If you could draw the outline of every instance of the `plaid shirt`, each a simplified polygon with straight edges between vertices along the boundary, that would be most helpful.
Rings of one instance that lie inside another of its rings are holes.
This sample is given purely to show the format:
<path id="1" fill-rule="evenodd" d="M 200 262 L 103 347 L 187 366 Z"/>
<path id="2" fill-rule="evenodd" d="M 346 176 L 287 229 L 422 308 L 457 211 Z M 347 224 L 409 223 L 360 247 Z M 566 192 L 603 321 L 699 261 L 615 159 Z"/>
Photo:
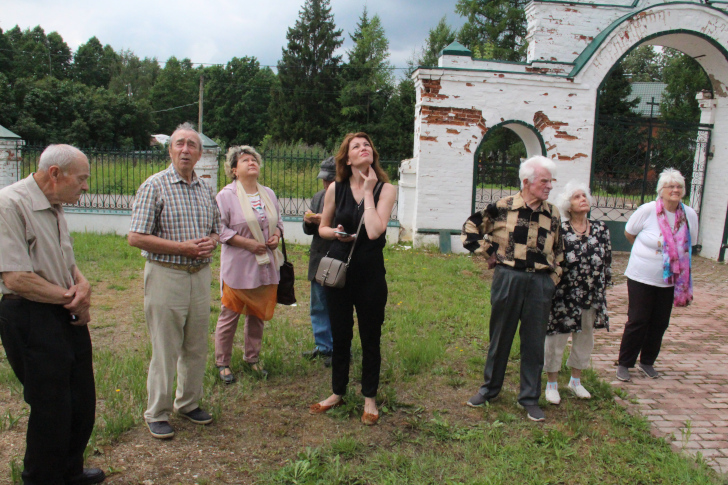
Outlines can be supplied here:
<path id="1" fill-rule="evenodd" d="M 488 205 L 485 209 L 470 216 L 463 226 L 461 237 L 464 248 L 475 254 L 484 254 L 490 257 L 494 252 L 498 263 L 520 270 L 532 272 L 550 272 L 555 284 L 560 280 L 562 272 L 561 264 L 564 258 L 560 216 L 558 209 L 546 201 L 535 211 L 526 205 L 520 192 L 515 195 L 506 197 Z"/>
<path id="2" fill-rule="evenodd" d="M 171 164 L 169 168 L 149 177 L 138 189 L 133 205 L 130 232 L 144 233 L 179 242 L 206 237 L 213 233 L 220 234 L 220 217 L 214 194 L 211 188 L 194 173 L 191 184 L 185 181 Z M 152 253 L 142 250 L 142 256 L 149 260 L 179 264 L 203 264 L 211 262 L 211 258 L 195 260 L 181 255 L 161 254 Z"/>

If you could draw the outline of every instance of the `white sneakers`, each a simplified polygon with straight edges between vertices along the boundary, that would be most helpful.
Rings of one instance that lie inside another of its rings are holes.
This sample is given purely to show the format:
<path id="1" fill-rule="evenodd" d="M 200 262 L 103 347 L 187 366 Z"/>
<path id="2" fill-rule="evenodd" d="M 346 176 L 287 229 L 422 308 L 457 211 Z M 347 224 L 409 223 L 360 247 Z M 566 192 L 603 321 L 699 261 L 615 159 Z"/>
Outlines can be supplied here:
<path id="1" fill-rule="evenodd" d="M 577 398 L 584 399 L 590 399 L 591 395 L 580 383 L 575 385 L 571 381 L 568 386 L 568 387 Z"/>
<path id="2" fill-rule="evenodd" d="M 545 393 L 545 397 L 548 402 L 552 404 L 556 405 L 560 404 L 561 400 L 560 395 L 558 391 L 558 389 L 552 389 L 547 387 Z"/>
<path id="3" fill-rule="evenodd" d="M 591 399 L 591 394 L 580 384 L 574 384 L 573 381 L 568 383 L 568 388 L 577 398 L 584 399 Z M 545 391 L 545 397 L 546 401 L 552 404 L 557 405 L 561 403 L 561 398 L 557 388 L 550 388 L 548 385 Z"/>

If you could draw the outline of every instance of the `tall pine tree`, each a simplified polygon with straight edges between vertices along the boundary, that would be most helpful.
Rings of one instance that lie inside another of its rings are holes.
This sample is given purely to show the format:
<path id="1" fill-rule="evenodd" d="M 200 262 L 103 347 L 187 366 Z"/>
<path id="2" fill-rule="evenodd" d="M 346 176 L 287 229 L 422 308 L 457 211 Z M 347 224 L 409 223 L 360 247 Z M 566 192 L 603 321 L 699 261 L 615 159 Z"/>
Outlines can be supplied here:
<path id="1" fill-rule="evenodd" d="M 348 52 L 349 62 L 344 68 L 342 88 L 340 98 L 343 134 L 348 132 L 367 131 L 375 137 L 381 130 L 380 122 L 393 91 L 393 83 L 392 66 L 389 62 L 389 44 L 380 20 L 376 14 L 370 20 L 365 6 L 357 28 L 351 38 L 355 43 L 353 48 Z"/>
<path id="2" fill-rule="evenodd" d="M 282 52 L 282 58 L 278 63 L 278 82 L 272 90 L 272 101 L 270 107 L 270 133 L 275 141 L 302 141 L 308 144 L 326 144 L 331 134 L 336 131 L 336 123 L 340 109 L 338 104 L 339 78 L 341 56 L 334 56 L 335 50 L 342 45 L 341 30 L 336 29 L 329 0 L 306 0 L 294 27 L 289 28 L 287 33 L 288 45 Z"/>
<path id="3" fill-rule="evenodd" d="M 531 0 L 458 0 L 455 12 L 468 19 L 458 34 L 458 40 L 474 52 L 479 53 L 478 57 L 510 61 L 521 61 L 525 59 L 527 26 L 525 12 L 525 5 Z"/>

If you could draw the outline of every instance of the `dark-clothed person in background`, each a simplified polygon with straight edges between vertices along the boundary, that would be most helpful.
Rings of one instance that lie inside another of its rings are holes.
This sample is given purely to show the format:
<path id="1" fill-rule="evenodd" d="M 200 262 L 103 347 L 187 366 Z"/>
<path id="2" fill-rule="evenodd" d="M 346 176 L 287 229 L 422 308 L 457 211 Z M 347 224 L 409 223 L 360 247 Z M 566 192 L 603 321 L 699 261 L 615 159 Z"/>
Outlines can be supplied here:
<path id="1" fill-rule="evenodd" d="M 325 288 L 315 281 L 315 275 L 320 262 L 329 249 L 332 242 L 321 237 L 319 231 L 324 204 L 324 196 L 327 189 L 333 182 L 336 176 L 336 165 L 333 155 L 322 162 L 317 178 L 323 181 L 324 189 L 316 193 L 312 199 L 310 209 L 304 214 L 303 229 L 304 233 L 313 236 L 309 252 L 309 258 L 308 279 L 311 283 L 310 315 L 315 345 L 315 349 L 303 353 L 304 357 L 314 359 L 320 356 L 324 357 L 324 363 L 327 368 L 331 365 L 331 358 L 333 351 L 333 341 L 326 297 Z"/>
<path id="2" fill-rule="evenodd" d="M 361 419 L 364 424 L 373 425 L 378 421 L 379 415 L 376 403 L 381 361 L 380 340 L 388 291 L 385 276 L 383 249 L 386 243 L 386 230 L 397 193 L 379 164 L 379 156 L 367 134 L 360 132 L 346 135 L 336 155 L 336 182 L 327 189 L 319 232 L 321 237 L 332 241 L 330 257 L 346 261 L 353 243 L 354 251 L 343 288 L 326 288 L 334 345 L 332 363 L 332 395 L 310 407 L 310 414 L 319 414 L 342 403 L 348 384 L 355 308 L 363 353 L 361 382 L 364 399 L 364 412 Z M 358 237 L 354 237 L 361 220 L 363 221 Z"/>
<path id="3" fill-rule="evenodd" d="M 87 189 L 90 169 L 87 157 L 79 150 L 68 145 L 50 145 L 39 158 L 38 171 L 0 191 L 0 264 L 2 299 L 0 303 L 0 334 L 9 364 L 24 388 L 24 398 L 30 407 L 22 478 L 25 484 L 52 485 L 75 485 L 101 483 L 106 477 L 99 468 L 83 469 L 83 454 L 94 427 L 96 398 L 92 361 L 92 348 L 88 325 L 90 321 L 91 286 L 77 267 L 62 204 L 75 204 Z"/>
<path id="4" fill-rule="evenodd" d="M 562 272 L 563 249 L 560 214 L 555 206 L 547 202 L 556 168 L 552 160 L 542 156 L 534 156 L 523 162 L 519 168 L 520 192 L 490 204 L 483 210 L 472 215 L 464 224 L 461 237 L 464 248 L 473 253 L 487 256 L 489 267 L 495 267 L 491 289 L 491 315 L 489 331 L 490 341 L 484 372 L 484 383 L 479 390 L 467 403 L 470 407 L 480 407 L 498 395 L 502 387 L 512 342 L 520 320 L 521 360 L 520 391 L 518 401 L 526 410 L 529 418 L 535 421 L 544 421 L 544 415 L 538 404 L 541 388 L 541 376 L 544 360 L 544 341 L 552 297 Z"/>
<path id="5" fill-rule="evenodd" d="M 179 126 L 172 135 L 169 144 L 169 152 L 172 163 L 168 168 L 148 178 L 138 189 L 133 206 L 131 224 L 128 240 L 130 245 L 142 249 L 142 256 L 147 259 L 144 272 L 145 314 L 152 345 L 152 355 L 147 378 L 148 402 L 144 417 L 152 437 L 163 439 L 170 438 L 175 434 L 168 418 L 173 411 L 196 424 L 209 424 L 213 417 L 199 407 L 208 349 L 208 331 L 210 311 L 211 256 L 219 241 L 220 219 L 212 188 L 197 176 L 194 169 L 202 154 L 202 139 L 190 124 L 186 123 Z M 174 393 L 175 373 L 177 377 L 176 397 Z"/>
<path id="6" fill-rule="evenodd" d="M 593 329 L 598 328 L 609 328 L 606 293 L 607 287 L 611 285 L 611 243 L 609 230 L 603 222 L 586 218 L 593 200 L 586 184 L 570 181 L 556 200 L 563 219 L 561 224 L 564 246 L 563 275 L 556 289 L 552 304 L 545 343 L 545 357 L 544 368 L 549 378 L 545 393 L 546 400 L 553 404 L 559 404 L 561 400 L 558 390 L 558 374 L 562 364 L 563 353 L 570 335 L 573 341 L 567 364 L 571 369 L 571 378 L 567 388 L 578 398 L 589 399 L 591 395 L 581 382 L 582 370 L 589 366 L 594 343 Z"/>
<path id="7" fill-rule="evenodd" d="M 640 371 L 649 378 L 658 378 L 659 374 L 653 367 L 660 351 L 663 337 L 668 326 L 673 305 L 680 307 L 689 305 L 693 298 L 691 267 L 692 246 L 697 244 L 698 230 L 698 217 L 694 210 L 681 202 L 685 192 L 685 179 L 678 170 L 666 169 L 660 175 L 657 185 L 657 200 L 641 205 L 630 217 L 625 228 L 625 236 L 633 245 L 625 275 L 628 279 L 628 318 L 622 338 L 616 375 L 619 380 L 630 381 L 630 368 L 634 367 L 638 357 Z"/>
<path id="8" fill-rule="evenodd" d="M 273 318 L 277 300 L 277 290 L 280 279 L 280 267 L 285 259 L 278 247 L 284 230 L 278 201 L 273 190 L 258 183 L 263 157 L 251 146 L 233 146 L 228 151 L 225 164 L 226 174 L 233 180 L 219 192 L 216 198 L 221 215 L 221 226 L 220 239 L 223 244 L 220 264 L 221 310 L 217 323 L 215 338 L 215 359 L 220 379 L 227 384 L 234 382 L 235 378 L 230 368 L 234 339 L 240 315 L 245 315 L 244 332 L 244 360 L 254 372 L 265 378 L 267 374 L 259 360 L 263 336 L 264 322 Z"/>

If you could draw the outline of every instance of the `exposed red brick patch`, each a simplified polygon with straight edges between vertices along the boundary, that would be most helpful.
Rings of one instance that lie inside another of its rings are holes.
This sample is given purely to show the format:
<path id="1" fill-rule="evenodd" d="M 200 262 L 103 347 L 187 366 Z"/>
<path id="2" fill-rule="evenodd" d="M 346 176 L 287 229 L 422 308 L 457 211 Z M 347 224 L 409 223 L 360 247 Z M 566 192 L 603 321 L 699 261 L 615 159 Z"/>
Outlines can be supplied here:
<path id="1" fill-rule="evenodd" d="M 473 83 L 467 82 L 466 85 L 467 86 L 471 87 L 475 85 Z"/>
<path id="2" fill-rule="evenodd" d="M 446 99 L 449 97 L 440 93 L 441 88 L 441 84 L 440 80 L 424 79 L 422 82 L 422 97 L 432 99 Z"/>
<path id="3" fill-rule="evenodd" d="M 587 156 L 588 155 L 582 153 L 578 153 L 571 157 L 569 157 L 564 155 L 558 154 L 558 159 L 562 161 L 572 161 L 578 158 L 586 158 Z"/>
<path id="4" fill-rule="evenodd" d="M 437 137 L 421 135 L 420 138 L 420 140 L 425 141 L 430 141 L 435 142 L 437 141 Z"/>
<path id="5" fill-rule="evenodd" d="M 438 107 L 426 105 L 422 107 L 422 121 L 426 124 L 434 124 L 456 126 L 478 126 L 484 135 L 487 130 L 481 110 L 473 109 L 458 108 Z"/>
<path id="6" fill-rule="evenodd" d="M 458 134 L 461 132 L 455 129 L 447 128 L 446 131 L 449 134 Z"/>
<path id="7" fill-rule="evenodd" d="M 576 93 L 571 93 L 567 96 L 570 97 L 576 96 Z"/>
<path id="8" fill-rule="evenodd" d="M 533 120 L 535 128 L 541 133 L 545 128 L 550 127 L 556 129 L 569 125 L 567 123 L 555 121 L 551 121 L 541 110 L 535 113 Z"/>
<path id="9" fill-rule="evenodd" d="M 468 153 L 472 153 L 471 149 L 470 151 L 470 146 L 472 142 L 470 141 L 469 140 L 465 146 L 464 145 L 464 150 Z"/>

